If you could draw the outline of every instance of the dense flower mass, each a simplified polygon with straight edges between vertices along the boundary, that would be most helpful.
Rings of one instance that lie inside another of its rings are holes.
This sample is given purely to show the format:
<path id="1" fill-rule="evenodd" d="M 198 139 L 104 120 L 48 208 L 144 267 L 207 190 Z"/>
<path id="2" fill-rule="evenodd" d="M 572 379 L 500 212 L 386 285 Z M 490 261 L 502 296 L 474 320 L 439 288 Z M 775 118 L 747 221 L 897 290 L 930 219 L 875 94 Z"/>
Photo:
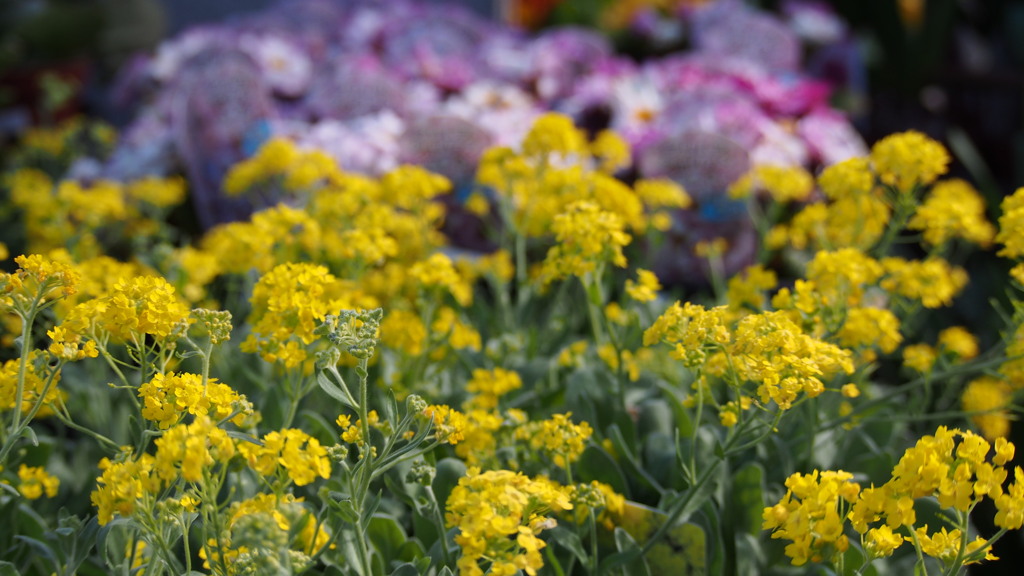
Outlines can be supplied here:
<path id="1" fill-rule="evenodd" d="M 691 54 L 639 62 L 613 54 L 608 40 L 582 29 L 550 29 L 533 37 L 455 10 L 415 4 L 302 0 L 228 24 L 186 32 L 137 65 L 122 89 L 145 110 L 112 156 L 104 132 L 71 125 L 30 132 L 2 181 L 12 204 L 3 217 L 0 284 L 0 522 L 32 528 L 4 539 L 5 559 L 19 572 L 63 571 L 45 558 L 80 561 L 80 572 L 228 575 L 314 573 L 602 574 L 643 568 L 657 574 L 786 572 L 781 562 L 837 574 L 956 572 L 989 558 L 996 541 L 1024 525 L 1024 471 L 1012 466 L 1018 391 L 1024 387 L 1024 202 L 1019 191 L 1005 200 L 997 231 L 988 220 L 984 197 L 965 180 L 942 180 L 951 160 L 943 145 L 917 132 L 890 135 L 868 151 L 843 118 L 828 109 L 829 89 L 798 72 L 801 48 L 782 22 L 732 0 L 639 10 L 635 25 L 650 27 L 650 11 L 672 13 Z M 1007 287 L 979 252 L 994 243 L 1016 264 Z M 987 510 L 996 530 L 980 538 L 971 525 Z M 998 311 L 977 305 L 995 289 Z M 921 439 L 921 422 L 944 424 Z M 787 15 L 811 8 L 787 1 Z"/>
<path id="2" fill-rule="evenodd" d="M 571 510 L 572 506 L 568 492 L 545 478 L 532 479 L 522 474 L 506 470 L 488 471 L 471 470 L 452 491 L 447 504 L 446 523 L 459 529 L 454 541 L 463 549 L 458 564 L 460 573 L 469 575 L 496 574 L 514 574 L 518 569 L 534 576 L 543 565 L 541 551 L 547 544 L 539 537 L 542 531 L 555 526 L 557 522 L 549 515 Z"/>

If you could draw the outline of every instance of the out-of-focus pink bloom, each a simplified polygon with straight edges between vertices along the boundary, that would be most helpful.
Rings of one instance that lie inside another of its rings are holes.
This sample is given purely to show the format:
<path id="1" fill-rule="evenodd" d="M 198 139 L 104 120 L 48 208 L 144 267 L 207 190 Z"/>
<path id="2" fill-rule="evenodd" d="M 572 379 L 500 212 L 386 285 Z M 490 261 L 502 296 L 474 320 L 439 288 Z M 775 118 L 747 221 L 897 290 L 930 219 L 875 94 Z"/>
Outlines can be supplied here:
<path id="1" fill-rule="evenodd" d="M 819 107 L 797 121 L 797 132 L 808 145 L 812 158 L 825 166 L 857 156 L 865 156 L 868 152 L 866 144 L 863 139 L 842 113 L 823 107 Z"/>
<path id="2" fill-rule="evenodd" d="M 312 125 L 305 136 L 298 139 L 297 144 L 303 147 L 320 149 L 332 156 L 344 170 L 359 173 L 378 176 L 399 166 L 400 138 L 405 129 L 405 123 L 393 112 L 386 110 L 381 112 L 360 117 L 345 122 L 334 120 L 325 120 Z"/>

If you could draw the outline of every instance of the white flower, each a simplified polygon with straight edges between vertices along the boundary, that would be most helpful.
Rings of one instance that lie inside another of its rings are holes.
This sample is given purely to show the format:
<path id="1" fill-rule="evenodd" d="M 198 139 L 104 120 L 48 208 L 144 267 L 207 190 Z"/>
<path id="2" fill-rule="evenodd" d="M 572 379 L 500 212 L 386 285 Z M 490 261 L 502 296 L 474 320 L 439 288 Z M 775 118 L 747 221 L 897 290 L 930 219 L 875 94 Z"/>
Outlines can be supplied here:
<path id="1" fill-rule="evenodd" d="M 312 62 L 306 53 L 291 43 L 281 38 L 269 36 L 245 36 L 240 41 L 240 46 L 258 65 L 268 86 L 284 96 L 295 97 L 301 95 L 307 88 L 312 78 L 313 66 Z"/>

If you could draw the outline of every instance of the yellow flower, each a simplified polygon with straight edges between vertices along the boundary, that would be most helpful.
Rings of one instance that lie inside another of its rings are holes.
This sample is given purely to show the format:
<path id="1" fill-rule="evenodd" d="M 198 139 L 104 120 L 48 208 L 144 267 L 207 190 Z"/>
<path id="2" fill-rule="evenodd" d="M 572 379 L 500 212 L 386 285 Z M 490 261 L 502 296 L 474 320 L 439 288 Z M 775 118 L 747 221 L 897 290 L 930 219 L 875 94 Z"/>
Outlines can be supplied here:
<path id="1" fill-rule="evenodd" d="M 951 265 L 943 259 L 934 257 L 921 261 L 910 261 L 894 257 L 882 259 L 887 276 L 881 282 L 881 288 L 910 299 L 919 300 L 925 308 L 936 308 L 950 305 L 954 297 L 966 286 L 968 279 L 966 271 L 962 268 Z"/>
<path id="2" fill-rule="evenodd" d="M 425 260 L 414 264 L 409 271 L 409 277 L 427 290 L 438 288 L 448 292 L 452 295 L 456 302 L 465 307 L 472 303 L 472 287 L 459 271 L 455 267 L 451 259 L 446 255 L 438 251 Z"/>
<path id="3" fill-rule="evenodd" d="M 601 130 L 590 145 L 590 152 L 599 162 L 599 170 L 611 174 L 629 166 L 631 159 L 631 151 L 627 142 L 615 132 L 610 130 Z"/>
<path id="4" fill-rule="evenodd" d="M 389 310 L 382 321 L 380 329 L 381 342 L 392 349 L 400 351 L 411 356 L 418 356 L 424 353 L 428 338 L 427 330 L 419 314 L 406 310 L 394 308 Z"/>
<path id="5" fill-rule="evenodd" d="M 910 345 L 904 348 L 903 355 L 903 361 L 904 365 L 920 373 L 925 374 L 931 372 L 938 355 L 934 348 L 926 344 L 921 343 Z"/>
<path id="6" fill-rule="evenodd" d="M 774 401 L 782 411 L 790 408 L 801 391 L 811 397 L 819 396 L 825 388 L 822 378 L 829 378 L 841 372 L 851 374 L 854 369 L 850 352 L 806 334 L 784 312 L 776 311 L 747 316 L 740 320 L 735 330 L 733 342 L 729 344 L 729 350 L 735 362 L 735 369 L 740 379 L 758 383 L 757 391 L 762 402 Z"/>
<path id="7" fill-rule="evenodd" d="M 1017 466 L 1014 470 L 1014 482 L 1010 484 L 1005 492 L 996 496 L 995 501 L 997 511 L 994 522 L 997 527 L 1013 530 L 1019 529 L 1024 523 L 1024 471 Z"/>
<path id="8" fill-rule="evenodd" d="M 585 134 L 574 125 L 570 117 L 556 113 L 546 113 L 535 120 L 534 124 L 523 140 L 522 147 L 524 153 L 531 156 L 544 156 L 554 154 L 566 156 L 571 155 L 577 155 L 588 151 Z"/>
<path id="9" fill-rule="evenodd" d="M 542 450 L 549 455 L 557 466 L 565 468 L 581 456 L 591 435 L 593 430 L 587 422 L 574 423 L 570 419 L 571 413 L 552 415 L 549 419 L 536 422 L 530 422 L 516 429 L 516 439 L 527 440 L 532 450 L 537 451 Z"/>
<path id="10" fill-rule="evenodd" d="M 627 261 L 621 249 L 632 241 L 630 235 L 624 232 L 624 223 L 618 215 L 601 209 L 595 202 L 581 201 L 568 206 L 565 212 L 555 216 L 552 229 L 556 236 L 556 245 L 550 248 L 542 265 L 541 274 L 542 283 L 546 285 L 553 281 L 571 276 L 582 277 L 597 270 L 599 265 L 609 262 L 619 267 L 626 267 Z"/>
<path id="11" fill-rule="evenodd" d="M 998 221 L 999 228 L 995 241 L 1004 245 L 997 255 L 1013 258 L 1017 258 L 1024 255 L 1024 187 L 1017 189 L 1013 194 L 1003 199 L 1001 207 L 1003 212 Z"/>
<path id="12" fill-rule="evenodd" d="M 655 209 L 664 208 L 686 208 L 692 205 L 692 200 L 685 190 L 673 180 L 665 179 L 638 179 L 634 185 L 635 192 L 645 206 Z"/>
<path id="13" fill-rule="evenodd" d="M 627 279 L 625 287 L 626 293 L 633 299 L 639 302 L 649 302 L 655 300 L 658 292 L 662 287 L 657 277 L 653 272 L 643 269 L 637 269 L 637 282 Z"/>
<path id="14" fill-rule="evenodd" d="M 177 205 L 184 201 L 186 194 L 186 187 L 184 179 L 180 177 L 162 178 L 151 176 L 129 183 L 126 188 L 127 195 L 133 199 L 143 201 L 159 208 L 166 208 Z"/>
<path id="15" fill-rule="evenodd" d="M 52 498 L 56 496 L 60 482 L 58 478 L 47 473 L 45 469 L 41 467 L 31 467 L 21 464 L 18 471 L 18 475 L 19 481 L 18 490 L 26 499 L 33 500 L 40 498 L 45 494 L 47 498 Z"/>
<path id="16" fill-rule="evenodd" d="M 970 382 L 965 388 L 961 397 L 962 408 L 966 412 L 973 413 L 971 419 L 985 438 L 991 440 L 1007 436 L 1010 430 L 1009 412 L 1007 410 L 1012 402 L 1013 392 L 1009 384 L 1002 380 L 989 376 L 983 376 Z"/>
<path id="17" fill-rule="evenodd" d="M 672 357 L 682 361 L 684 365 L 691 367 L 702 364 L 707 358 L 708 349 L 728 343 L 732 338 L 726 323 L 727 306 L 720 306 L 707 310 L 702 306 L 692 304 L 688 302 L 682 306 L 677 301 L 665 311 L 643 335 L 643 346 L 649 346 L 663 341 L 676 347 Z"/>
<path id="18" fill-rule="evenodd" d="M 174 288 L 165 279 L 158 277 L 140 276 L 129 279 L 121 279 L 114 286 L 109 294 L 103 300 L 106 307 L 104 316 L 100 318 L 101 326 L 119 341 L 141 344 L 147 334 L 160 341 L 175 337 L 187 324 L 190 310 L 178 297 Z"/>
<path id="19" fill-rule="evenodd" d="M 835 554 L 845 552 L 849 546 L 849 539 L 844 533 L 844 518 L 839 509 L 855 502 L 860 492 L 860 485 L 852 481 L 852 474 L 842 471 L 814 471 L 809 474 L 793 473 L 786 481 L 787 492 L 778 504 L 763 509 L 763 529 L 772 531 L 771 538 L 776 539 L 786 539 L 792 541 L 784 550 L 794 566 L 800 566 L 810 561 L 826 561 Z"/>
<path id="20" fill-rule="evenodd" d="M 777 203 L 783 203 L 806 200 L 814 189 L 814 180 L 810 174 L 801 167 L 757 165 L 729 188 L 729 195 L 734 198 L 741 198 L 749 196 L 754 190 L 765 190 Z"/>
<path id="21" fill-rule="evenodd" d="M 865 536 L 866 543 L 865 547 L 869 554 L 874 558 L 887 557 L 892 555 L 894 551 L 902 545 L 904 541 L 903 537 L 894 533 L 888 525 L 883 525 L 876 528 L 870 529 Z"/>
<path id="22" fill-rule="evenodd" d="M 978 342 L 975 336 L 969 332 L 963 327 L 955 326 L 943 330 L 939 333 L 938 340 L 938 347 L 944 352 L 951 353 L 957 360 L 964 361 L 969 360 L 977 356 L 979 352 Z"/>
<path id="23" fill-rule="evenodd" d="M 479 469 L 471 468 L 452 491 L 446 503 L 446 524 L 459 530 L 454 542 L 463 550 L 458 563 L 459 574 L 482 575 L 481 561 L 491 561 L 490 574 L 514 574 L 517 569 L 534 576 L 543 565 L 543 558 L 540 552 L 547 544 L 537 536 L 541 531 L 556 526 L 556 520 L 548 515 L 573 509 L 569 496 L 569 491 L 544 478 L 531 479 L 522 474 L 506 470 L 494 470 L 481 473 Z"/>
<path id="24" fill-rule="evenodd" d="M 161 488 L 161 483 L 154 470 L 154 457 L 149 454 L 141 454 L 137 460 L 131 459 L 131 453 L 124 452 L 119 455 L 118 460 L 113 462 L 106 458 L 102 459 L 99 466 L 103 473 L 96 479 L 97 487 L 90 495 L 91 501 L 97 509 L 99 525 L 107 525 L 115 514 L 126 518 L 132 515 L 139 501 L 148 495 L 155 496 Z"/>
<path id="25" fill-rule="evenodd" d="M 899 319 L 890 311 L 886 309 L 856 307 L 849 309 L 842 327 L 837 335 L 840 344 L 847 348 L 877 348 L 884 353 L 888 354 L 894 351 L 902 341 Z"/>
<path id="26" fill-rule="evenodd" d="M 908 223 L 908 229 L 923 231 L 924 242 L 932 246 L 941 246 L 952 239 L 960 238 L 986 248 L 993 240 L 997 231 L 985 218 L 985 202 L 981 195 L 968 182 L 958 179 L 936 183 L 922 204 L 918 206 L 915 214 Z"/>
<path id="27" fill-rule="evenodd" d="M 901 192 L 908 192 L 917 186 L 930 184 L 947 171 L 950 160 L 949 154 L 941 144 L 919 132 L 909 131 L 901 133 L 893 134 L 882 139 L 873 146 L 871 152 L 871 159 L 874 170 L 882 182 L 895 188 Z"/>
<path id="28" fill-rule="evenodd" d="M 452 409 L 446 405 L 433 405 L 428 407 L 423 411 L 424 416 L 430 420 L 434 428 L 434 436 L 440 442 L 455 445 L 464 439 L 464 432 L 467 427 L 467 418 L 461 413 Z"/>
<path id="29" fill-rule="evenodd" d="M 882 265 L 859 250 L 851 248 L 845 248 L 834 251 L 818 251 L 808 265 L 806 273 L 807 280 L 814 283 L 817 292 L 827 305 L 856 306 L 861 302 L 865 288 L 875 283 L 882 275 L 884 270 Z"/>
<path id="30" fill-rule="evenodd" d="M 466 391 L 474 396 L 463 405 L 468 410 L 475 408 L 487 410 L 496 408 L 500 398 L 513 391 L 522 387 L 522 380 L 517 372 L 500 368 L 496 368 L 492 370 L 474 369 L 470 380 L 466 385 Z"/>
<path id="31" fill-rule="evenodd" d="M 760 265 L 755 265 L 747 268 L 741 273 L 736 275 L 729 279 L 727 289 L 727 298 L 730 308 L 735 309 L 749 308 L 755 311 L 761 311 L 765 306 L 765 292 L 776 287 L 778 281 L 775 272 Z"/>
<path id="32" fill-rule="evenodd" d="M 829 198 L 833 200 L 870 195 L 874 187 L 874 178 L 867 158 L 854 157 L 826 167 L 818 177 L 818 184 L 824 194 Z"/>
<path id="33" fill-rule="evenodd" d="M 238 450 L 248 461 L 250 468 L 264 476 L 274 476 L 278 471 L 279 467 L 286 471 L 288 478 L 297 486 L 306 486 L 318 478 L 328 479 L 331 474 L 331 467 L 326 448 L 315 438 L 298 429 L 284 429 L 266 434 L 262 439 L 263 446 L 249 443 L 239 443 Z"/>
<path id="34" fill-rule="evenodd" d="M 228 417 L 237 411 L 232 421 L 239 425 L 243 424 L 247 416 L 253 415 L 253 407 L 244 397 L 224 384 L 211 377 L 204 385 L 202 377 L 196 374 L 170 372 L 166 374 L 156 373 L 150 381 L 140 386 L 138 395 L 143 401 L 142 416 L 148 420 L 155 421 L 160 429 L 165 429 L 179 422 L 186 414 L 199 415 L 207 415 L 218 421 Z"/>

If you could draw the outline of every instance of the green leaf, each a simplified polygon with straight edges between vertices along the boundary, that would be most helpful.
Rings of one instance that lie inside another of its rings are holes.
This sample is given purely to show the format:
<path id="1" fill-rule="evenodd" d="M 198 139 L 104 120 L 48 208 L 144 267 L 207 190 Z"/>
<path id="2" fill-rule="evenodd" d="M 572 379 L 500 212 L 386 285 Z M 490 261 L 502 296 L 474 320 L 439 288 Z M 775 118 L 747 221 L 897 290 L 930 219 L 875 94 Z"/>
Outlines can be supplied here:
<path id="1" fill-rule="evenodd" d="M 426 557 L 426 551 L 420 541 L 416 539 L 410 539 L 401 544 L 395 559 L 409 563 Z"/>
<path id="2" fill-rule="evenodd" d="M 458 483 L 460 479 L 466 475 L 466 466 L 463 461 L 453 458 L 444 458 L 437 463 L 436 468 L 436 474 L 432 484 L 433 491 L 439 504 L 443 509 L 452 490 Z"/>
<path id="3" fill-rule="evenodd" d="M 652 573 L 677 575 L 704 574 L 706 566 L 706 536 L 704 530 L 699 526 L 689 523 L 684 523 L 670 530 L 663 541 L 654 544 L 645 556 Z"/>
<path id="4" fill-rule="evenodd" d="M 730 501 L 732 506 L 734 526 L 751 534 L 756 535 L 761 532 L 762 520 L 762 514 L 764 507 L 764 498 L 763 491 L 764 471 L 761 465 L 757 463 L 749 463 L 733 475 L 732 484 L 732 492 Z"/>
<path id="5" fill-rule="evenodd" d="M 601 563 L 598 569 L 598 573 L 608 573 L 612 570 L 622 567 L 627 567 L 625 573 L 631 576 L 650 576 L 650 572 L 642 554 L 641 548 L 629 533 L 620 527 L 616 527 L 614 531 L 614 539 L 618 553 L 607 556 Z"/>
<path id="6" fill-rule="evenodd" d="M 349 395 L 323 371 L 317 371 L 317 382 L 321 389 L 333 398 L 347 406 L 354 408 L 349 400 Z"/>
<path id="7" fill-rule="evenodd" d="M 454 576 L 450 569 L 446 566 L 445 566 L 438 572 L 438 576 Z"/>
<path id="8" fill-rule="evenodd" d="M 649 398 L 641 403 L 638 408 L 637 425 L 638 437 L 645 438 L 653 434 L 660 434 L 671 437 L 675 428 L 672 408 L 664 398 Z"/>
<path id="9" fill-rule="evenodd" d="M 758 576 L 761 572 L 761 567 L 765 565 L 765 560 L 759 540 L 755 535 L 749 534 L 739 534 L 736 541 L 736 563 L 738 576 Z M 861 566 L 863 562 L 849 562 L 847 566 Z M 847 554 L 847 558 L 851 557 Z"/>
<path id="10" fill-rule="evenodd" d="M 398 403 L 393 390 L 388 387 L 383 407 L 385 420 L 393 425 L 393 427 L 397 427 L 400 419 L 398 408 Z"/>
<path id="11" fill-rule="evenodd" d="M 12 563 L 5 561 L 0 561 L 0 576 L 20 576 L 20 573 Z"/>
<path id="12" fill-rule="evenodd" d="M 585 550 L 581 540 L 577 533 L 562 526 L 558 526 L 545 532 L 550 541 L 558 544 L 570 552 L 585 566 L 587 565 L 589 556 Z"/>
<path id="13" fill-rule="evenodd" d="M 408 562 L 399 565 L 391 572 L 391 576 L 420 576 L 420 572 L 414 564 Z"/>
<path id="14" fill-rule="evenodd" d="M 259 446 L 263 446 L 263 443 L 260 439 L 243 432 L 234 430 L 225 430 L 226 434 L 230 437 L 239 440 L 245 441 Z"/>
<path id="15" fill-rule="evenodd" d="M 381 514 L 376 514 L 370 520 L 368 528 L 368 535 L 370 540 L 383 557 L 388 559 L 397 558 L 400 549 L 407 539 L 405 532 L 394 518 Z"/>
<path id="16" fill-rule="evenodd" d="M 650 474 L 654 478 L 663 486 L 671 486 L 679 477 L 676 444 L 673 438 L 667 434 L 656 432 L 646 437 L 643 446 L 643 452 L 645 467 Z"/>
<path id="17" fill-rule="evenodd" d="M 579 482 L 586 483 L 596 480 L 610 486 L 617 493 L 629 496 L 628 485 L 625 476 L 618 463 L 601 447 L 592 445 L 585 449 L 575 466 Z"/>
<path id="18" fill-rule="evenodd" d="M 55 566 L 59 566 L 61 564 L 59 556 L 48 544 L 39 540 L 16 534 L 15 539 L 25 543 L 35 550 L 36 555 L 41 556 L 47 560 Z"/>
<path id="19" fill-rule="evenodd" d="M 619 458 L 619 462 L 625 465 L 630 478 L 634 480 L 640 480 L 648 487 L 652 489 L 658 494 L 664 493 L 664 488 L 657 481 L 649 475 L 637 461 L 633 451 L 631 450 L 617 425 L 611 425 L 607 431 L 607 436 L 611 441 L 614 448 Z M 640 498 L 640 494 L 633 497 Z M 635 482 L 632 486 L 636 487 Z"/>

